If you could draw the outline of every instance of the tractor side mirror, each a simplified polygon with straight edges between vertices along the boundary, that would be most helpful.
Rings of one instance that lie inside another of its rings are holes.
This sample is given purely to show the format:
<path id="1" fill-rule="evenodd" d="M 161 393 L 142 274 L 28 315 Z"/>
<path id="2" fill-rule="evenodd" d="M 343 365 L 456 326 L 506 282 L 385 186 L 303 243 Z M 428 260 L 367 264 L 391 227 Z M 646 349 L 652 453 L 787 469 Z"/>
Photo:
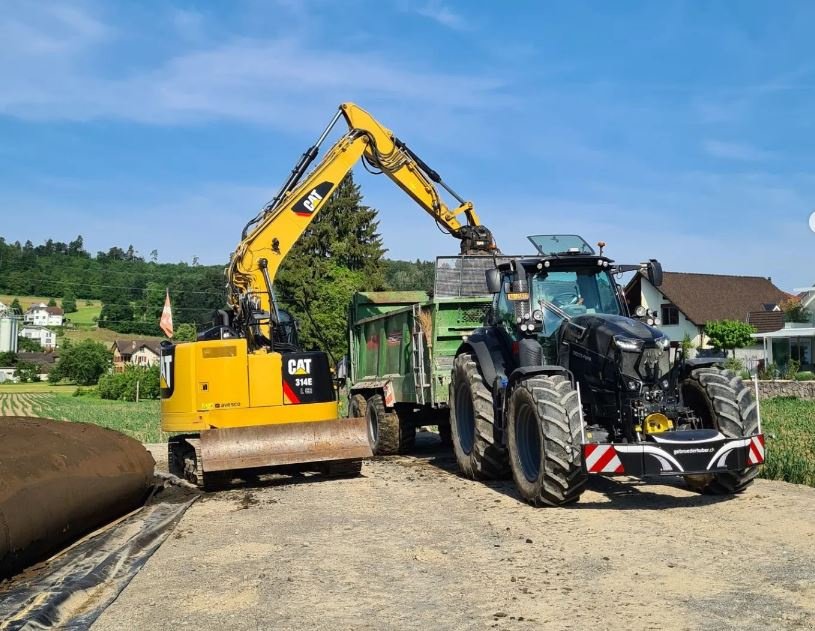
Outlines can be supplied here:
<path id="1" fill-rule="evenodd" d="M 497 268 L 487 269 L 485 273 L 486 275 L 486 280 L 487 288 L 490 293 L 494 294 L 499 292 L 501 288 L 501 273 Z"/>
<path id="2" fill-rule="evenodd" d="M 663 274 L 662 267 L 658 260 L 654 259 L 650 259 L 647 268 L 648 281 L 655 287 L 661 286 L 663 281 Z"/>

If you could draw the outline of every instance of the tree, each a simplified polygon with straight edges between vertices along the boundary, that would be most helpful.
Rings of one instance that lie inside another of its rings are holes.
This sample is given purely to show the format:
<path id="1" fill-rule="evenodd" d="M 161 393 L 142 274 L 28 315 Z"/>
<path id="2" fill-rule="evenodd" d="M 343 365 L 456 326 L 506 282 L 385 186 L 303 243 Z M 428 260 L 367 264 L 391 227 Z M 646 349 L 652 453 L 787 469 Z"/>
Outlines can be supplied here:
<path id="1" fill-rule="evenodd" d="M 56 307 L 57 305 L 55 298 L 50 298 L 47 304 L 48 307 Z"/>
<path id="2" fill-rule="evenodd" d="M 19 315 L 23 313 L 23 310 L 18 298 L 15 297 L 11 303 L 10 305 L 10 309 Z"/>
<path id="3" fill-rule="evenodd" d="M 735 358 L 735 349 L 744 347 L 754 344 L 754 339 L 750 336 L 757 332 L 753 326 L 741 321 L 731 320 L 709 321 L 705 327 L 705 333 L 708 337 L 712 346 L 718 350 L 732 350 Z"/>
<path id="4" fill-rule="evenodd" d="M 65 293 L 62 299 L 62 308 L 65 313 L 72 313 L 77 311 L 76 299 L 74 293 L 69 288 Z"/>
<path id="5" fill-rule="evenodd" d="M 18 360 L 16 353 L 9 351 L 5 352 L 0 352 L 0 367 L 6 368 L 11 367 L 16 365 Z"/>
<path id="6" fill-rule="evenodd" d="M 39 367 L 33 363 L 22 361 L 17 363 L 14 375 L 19 381 L 24 383 L 29 382 L 36 382 L 40 381 L 39 374 Z"/>
<path id="7" fill-rule="evenodd" d="M 196 328 L 194 324 L 186 323 L 181 323 L 176 328 L 174 332 L 174 340 L 178 342 L 191 342 L 196 340 L 197 336 Z"/>
<path id="8" fill-rule="evenodd" d="M 363 205 L 360 190 L 349 173 L 293 248 L 283 263 L 277 277 L 276 286 L 278 297 L 284 307 L 289 309 L 300 325 L 301 342 L 304 348 L 327 350 L 337 359 L 347 351 L 346 323 L 347 308 L 354 291 L 384 289 L 384 249 L 377 229 L 376 210 Z"/>
<path id="9" fill-rule="evenodd" d="M 807 323 L 812 322 L 812 315 L 808 310 L 804 308 L 801 299 L 795 296 L 782 301 L 779 305 L 784 313 L 784 318 L 785 322 L 798 323 Z"/>
<path id="10" fill-rule="evenodd" d="M 23 352 L 41 352 L 43 349 L 39 341 L 36 339 L 29 338 L 21 336 L 18 336 L 18 351 Z"/>
<path id="11" fill-rule="evenodd" d="M 112 361 L 111 352 L 101 343 L 89 339 L 77 344 L 66 345 L 56 365 L 52 371 L 53 377 L 49 374 L 49 381 L 55 380 L 68 379 L 80 385 L 92 385 L 96 383 L 101 375 L 105 373 L 110 367 Z"/>

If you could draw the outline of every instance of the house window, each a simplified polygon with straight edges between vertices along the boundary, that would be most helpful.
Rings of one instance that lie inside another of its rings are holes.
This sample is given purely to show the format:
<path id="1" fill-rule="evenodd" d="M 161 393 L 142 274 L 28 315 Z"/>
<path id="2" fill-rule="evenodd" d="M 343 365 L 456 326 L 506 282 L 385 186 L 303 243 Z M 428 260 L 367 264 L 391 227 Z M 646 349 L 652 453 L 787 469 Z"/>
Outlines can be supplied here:
<path id="1" fill-rule="evenodd" d="M 663 325 L 679 325 L 679 310 L 673 305 L 667 304 L 661 306 L 661 317 Z"/>

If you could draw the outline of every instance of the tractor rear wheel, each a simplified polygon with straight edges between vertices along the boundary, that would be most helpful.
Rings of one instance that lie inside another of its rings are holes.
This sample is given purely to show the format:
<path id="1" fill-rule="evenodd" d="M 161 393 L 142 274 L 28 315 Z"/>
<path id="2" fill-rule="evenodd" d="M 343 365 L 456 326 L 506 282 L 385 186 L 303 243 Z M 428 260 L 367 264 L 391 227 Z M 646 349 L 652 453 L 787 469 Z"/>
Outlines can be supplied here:
<path id="1" fill-rule="evenodd" d="M 485 385 L 476 363 L 471 354 L 463 353 L 455 358 L 452 377 L 450 403 L 450 426 L 454 451 L 459 468 L 463 475 L 475 479 L 502 479 L 507 477 L 509 473 L 508 459 L 506 449 L 496 443 L 494 435 L 494 412 L 492 394 Z"/>
<path id="2" fill-rule="evenodd" d="M 385 406 L 384 399 L 380 393 L 367 398 L 365 414 L 368 424 L 372 447 L 374 455 L 390 455 L 409 452 L 413 448 L 415 441 L 415 427 L 407 418 L 402 418 L 395 412 L 388 412 Z"/>
<path id="3" fill-rule="evenodd" d="M 558 506 L 577 501 L 584 490 L 587 477 L 582 465 L 581 442 L 582 419 L 578 403 L 578 393 L 569 380 L 560 375 L 531 377 L 514 388 L 510 397 L 508 417 L 508 443 L 512 472 L 517 488 L 525 500 L 534 505 Z"/>
<path id="4" fill-rule="evenodd" d="M 717 430 L 729 439 L 750 436 L 758 433 L 759 423 L 757 405 L 750 388 L 733 371 L 712 367 L 693 370 L 680 386 L 684 403 L 701 421 L 703 427 Z M 758 467 L 749 467 L 741 470 L 700 476 L 684 476 L 690 488 L 697 491 L 718 494 L 732 494 L 742 492 L 758 474 Z"/>

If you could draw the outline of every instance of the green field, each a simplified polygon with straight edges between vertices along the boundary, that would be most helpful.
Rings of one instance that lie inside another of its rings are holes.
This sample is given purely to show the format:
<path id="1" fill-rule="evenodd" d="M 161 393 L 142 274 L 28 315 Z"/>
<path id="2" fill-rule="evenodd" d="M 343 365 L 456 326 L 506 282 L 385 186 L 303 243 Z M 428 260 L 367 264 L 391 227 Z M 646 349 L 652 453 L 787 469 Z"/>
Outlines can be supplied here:
<path id="1" fill-rule="evenodd" d="M 807 401 L 791 398 L 776 398 L 760 402 L 763 424 L 762 430 L 768 437 L 766 444 L 767 459 L 765 465 L 762 469 L 761 476 L 770 479 L 776 479 L 799 484 L 804 484 L 815 487 L 815 401 Z"/>
<path id="2" fill-rule="evenodd" d="M 39 382 L 37 383 L 4 383 L 0 384 L 0 394 L 5 393 L 16 393 L 14 394 L 30 393 L 73 394 L 76 390 L 76 385 L 52 385 L 46 382 Z"/>
<path id="3" fill-rule="evenodd" d="M 146 443 L 163 442 L 168 438 L 159 428 L 159 402 L 155 400 L 137 403 L 103 400 L 91 397 L 75 397 L 71 395 L 32 392 L 21 394 L 11 394 L 3 392 L 0 396 L 0 416 L 32 416 L 77 422 L 87 422 L 116 430 Z"/>

